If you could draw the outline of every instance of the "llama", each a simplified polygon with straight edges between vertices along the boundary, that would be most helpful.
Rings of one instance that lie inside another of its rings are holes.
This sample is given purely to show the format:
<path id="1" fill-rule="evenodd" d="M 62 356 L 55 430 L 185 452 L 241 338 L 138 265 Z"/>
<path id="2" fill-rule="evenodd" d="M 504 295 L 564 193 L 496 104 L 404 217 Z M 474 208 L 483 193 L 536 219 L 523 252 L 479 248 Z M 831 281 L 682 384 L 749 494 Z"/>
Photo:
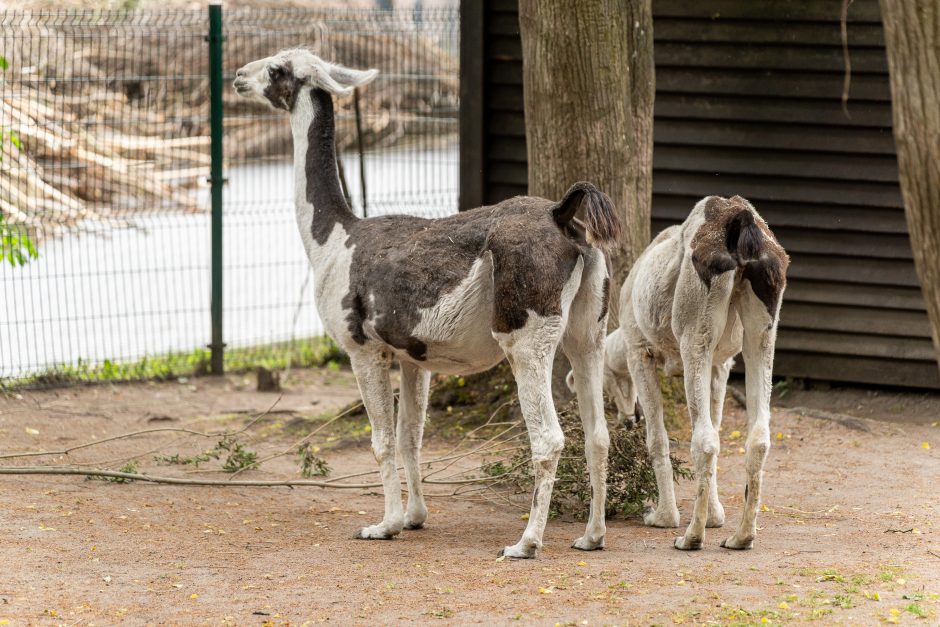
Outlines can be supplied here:
<path id="1" fill-rule="evenodd" d="M 551 368 L 559 344 L 571 361 L 585 436 L 593 499 L 585 533 L 573 546 L 583 550 L 603 549 L 605 533 L 606 464 L 609 441 L 603 406 L 601 378 L 607 315 L 608 271 L 602 248 L 616 240 L 620 227 L 608 198 L 589 183 L 576 183 L 558 203 L 535 197 L 518 197 L 437 220 L 398 215 L 359 219 L 347 205 L 338 180 L 334 139 L 335 129 L 332 96 L 346 94 L 376 78 L 377 70 L 358 71 L 327 63 L 305 49 L 293 49 L 250 63 L 238 70 L 233 86 L 239 95 L 289 112 L 294 144 L 295 196 L 297 225 L 314 272 L 316 306 L 327 332 L 348 354 L 372 427 L 372 447 L 380 468 L 385 500 L 384 520 L 356 532 L 360 539 L 391 539 L 404 529 L 422 528 L 427 517 L 419 465 L 430 373 L 465 374 L 487 370 L 507 357 L 517 384 L 520 404 L 530 439 L 535 479 L 530 516 L 521 540 L 499 552 L 512 558 L 533 558 L 541 546 L 557 465 L 564 441 L 551 396 Z M 397 426 L 389 370 L 396 357 L 402 370 Z M 396 467 L 396 444 L 405 469 L 409 500 L 403 512 L 399 477 Z M 584 223 L 573 217 L 583 207 Z"/>
<path id="2" fill-rule="evenodd" d="M 643 517 L 647 526 L 678 527 L 680 520 L 675 496 L 657 367 L 662 367 L 669 377 L 683 374 L 688 406 L 693 425 L 691 451 L 698 487 L 691 521 L 684 535 L 675 540 L 675 548 L 692 551 L 702 547 L 705 527 L 722 527 L 725 513 L 718 497 L 716 476 L 720 426 L 728 376 L 735 355 L 743 351 L 746 371 L 746 408 L 748 420 L 745 458 L 746 478 L 744 511 L 739 528 L 720 545 L 730 549 L 750 549 L 755 537 L 764 463 L 770 446 L 769 425 L 772 364 L 779 313 L 789 259 L 762 218 L 745 198 L 712 196 L 699 201 L 683 224 L 667 228 L 654 239 L 632 268 L 620 292 L 620 326 L 606 338 L 605 387 L 626 423 L 635 422 L 641 409 L 646 420 L 647 443 L 655 473 L 659 495 L 657 505 Z"/>

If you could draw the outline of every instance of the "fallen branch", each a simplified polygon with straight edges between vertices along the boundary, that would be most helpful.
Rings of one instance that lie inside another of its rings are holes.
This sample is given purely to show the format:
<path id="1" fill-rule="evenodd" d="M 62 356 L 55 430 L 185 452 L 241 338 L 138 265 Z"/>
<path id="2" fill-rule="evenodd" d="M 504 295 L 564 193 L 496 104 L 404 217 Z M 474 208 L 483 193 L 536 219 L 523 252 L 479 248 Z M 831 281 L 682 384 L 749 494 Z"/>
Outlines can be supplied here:
<path id="1" fill-rule="evenodd" d="M 142 430 L 123 434 L 70 447 L 56 451 L 35 451 L 0 455 L 0 459 L 9 459 L 42 456 L 68 455 L 74 451 L 114 441 L 161 432 L 175 432 L 209 438 L 219 437 L 227 435 L 232 436 L 242 434 L 263 418 L 268 415 L 281 399 L 280 395 L 268 410 L 253 418 L 247 425 L 235 432 L 224 431 L 218 432 L 205 432 L 188 429 L 181 427 L 165 427 Z"/>
<path id="2" fill-rule="evenodd" d="M 352 484 L 344 484 L 304 479 L 270 480 L 243 480 L 225 481 L 194 478 L 194 479 L 153 475 L 110 470 L 90 470 L 66 467 L 0 467 L 0 475 L 65 475 L 121 479 L 125 481 L 136 481 L 170 485 L 228 487 L 313 487 L 343 489 L 365 489 L 382 487 L 382 483 Z M 422 483 L 437 485 L 459 485 L 498 481 L 503 475 L 447 481 L 422 481 Z"/>

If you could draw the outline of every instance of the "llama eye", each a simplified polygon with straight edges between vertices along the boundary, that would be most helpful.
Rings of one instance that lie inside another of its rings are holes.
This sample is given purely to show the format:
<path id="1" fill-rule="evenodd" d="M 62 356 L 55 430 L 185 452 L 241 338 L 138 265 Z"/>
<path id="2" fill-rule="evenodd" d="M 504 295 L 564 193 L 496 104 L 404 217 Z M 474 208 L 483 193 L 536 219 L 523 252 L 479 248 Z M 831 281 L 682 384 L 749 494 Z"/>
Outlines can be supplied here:
<path id="1" fill-rule="evenodd" d="M 282 77 L 284 72 L 282 67 L 271 67 L 269 70 L 269 75 L 271 79 L 276 80 Z"/>

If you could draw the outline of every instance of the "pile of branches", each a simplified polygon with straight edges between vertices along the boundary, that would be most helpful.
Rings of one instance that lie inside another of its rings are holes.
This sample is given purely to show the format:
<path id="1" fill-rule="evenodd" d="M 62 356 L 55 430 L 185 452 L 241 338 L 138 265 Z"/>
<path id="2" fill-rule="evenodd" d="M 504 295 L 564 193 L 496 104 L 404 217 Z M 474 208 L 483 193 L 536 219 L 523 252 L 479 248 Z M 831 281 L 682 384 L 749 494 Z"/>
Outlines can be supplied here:
<path id="1" fill-rule="evenodd" d="M 0 48 L 10 67 L 0 74 L 0 131 L 13 134 L 21 140 L 2 142 L 0 157 L 0 210 L 10 223 L 21 223 L 42 235 L 59 228 L 125 225 L 131 215 L 144 211 L 193 211 L 202 209 L 197 188 L 205 183 L 209 165 L 208 60 L 203 12 L 141 12 L 9 13 L 0 17 Z M 457 60 L 427 37 L 379 23 L 353 32 L 337 32 L 337 27 L 309 10 L 268 11 L 238 10 L 226 13 L 225 71 L 230 74 L 244 63 L 270 55 L 284 47 L 303 44 L 325 57 L 354 66 L 395 70 L 362 92 L 363 140 L 365 147 L 403 142 L 417 133 L 436 138 L 452 128 L 434 121 L 456 109 L 458 91 Z M 290 130 L 283 116 L 238 98 L 226 87 L 226 157 L 230 163 L 266 157 L 284 158 L 289 154 Z M 341 150 L 357 143 L 351 97 L 338 102 L 338 143 Z"/>
<path id="2" fill-rule="evenodd" d="M 470 377 L 450 377 L 442 381 L 433 392 L 430 401 L 432 420 L 438 430 L 453 431 L 472 436 L 496 430 L 497 454 L 486 452 L 486 459 L 478 468 L 479 475 L 491 480 L 468 490 L 485 491 L 494 486 L 511 489 L 527 498 L 535 487 L 527 436 L 519 407 L 514 383 L 508 365 L 503 364 L 490 371 Z M 616 406 L 607 402 L 605 412 L 610 435 L 606 513 L 607 517 L 626 517 L 639 515 L 647 505 L 657 499 L 658 493 L 654 470 L 648 456 L 644 423 L 634 426 L 618 422 Z M 588 514 L 591 490 L 585 454 L 584 437 L 577 402 L 568 394 L 561 393 L 557 403 L 559 421 L 565 436 L 565 445 L 558 467 L 550 511 L 553 516 L 569 515 L 580 519 Z M 685 412 L 684 404 L 670 379 L 663 381 L 666 403 L 673 415 Z M 685 461 L 673 455 L 671 459 L 675 481 L 693 478 L 693 473 Z M 487 445 L 493 441 L 488 438 L 480 438 Z"/>

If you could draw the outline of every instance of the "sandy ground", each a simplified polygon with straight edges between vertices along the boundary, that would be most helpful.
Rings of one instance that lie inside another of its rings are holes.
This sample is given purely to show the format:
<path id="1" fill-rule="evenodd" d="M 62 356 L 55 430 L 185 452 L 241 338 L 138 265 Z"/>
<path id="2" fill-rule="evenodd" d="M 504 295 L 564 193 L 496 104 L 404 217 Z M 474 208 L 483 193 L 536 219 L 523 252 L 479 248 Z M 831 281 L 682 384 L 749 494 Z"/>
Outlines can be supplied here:
<path id="1" fill-rule="evenodd" d="M 765 505 L 754 550 L 734 553 L 717 547 L 739 519 L 743 493 L 742 412 L 729 399 L 719 476 L 728 522 L 725 528 L 708 530 L 704 551 L 684 554 L 671 547 L 676 530 L 648 529 L 635 520 L 610 521 L 605 551 L 584 553 L 568 548 L 583 528 L 575 521 L 550 520 L 539 558 L 527 561 L 496 560 L 497 548 L 516 541 L 524 526 L 518 509 L 490 502 L 431 497 L 428 526 L 385 543 L 352 540 L 353 531 L 382 517 L 382 497 L 374 490 L 179 487 L 87 481 L 79 477 L 0 477 L 0 625 L 215 624 L 259 625 L 428 623 L 537 624 L 815 624 L 940 623 L 940 429 L 925 411 L 937 397 L 892 400 L 890 421 L 861 420 L 863 430 L 775 408 L 774 441 L 765 474 Z M 165 426 L 205 429 L 236 428 L 271 405 L 275 396 L 254 392 L 249 378 L 235 376 L 170 383 L 70 388 L 0 398 L 0 454 L 63 447 L 130 431 Z M 278 450 L 296 439 L 295 420 L 329 413 L 359 396 L 349 373 L 299 372 L 273 413 L 253 428 L 259 450 Z M 176 434 L 154 434 L 72 453 L 71 462 L 95 463 L 161 447 L 164 452 L 199 450 Z M 353 430 L 324 453 L 335 475 L 373 468 L 367 435 Z M 794 394 L 797 404 L 842 412 L 870 405 L 865 392 L 839 390 L 837 404 L 825 406 L 826 394 Z M 269 472 L 242 473 L 253 478 L 290 475 L 293 461 L 279 460 Z M 678 486 L 684 525 L 691 510 L 692 484 Z M 426 460 L 446 450 L 452 443 L 435 437 L 426 445 Z M 59 461 L 56 457 L 1 461 L 7 465 Z M 181 475 L 185 470 L 152 467 L 147 472 Z M 919 408 L 907 423 L 903 404 Z"/>

